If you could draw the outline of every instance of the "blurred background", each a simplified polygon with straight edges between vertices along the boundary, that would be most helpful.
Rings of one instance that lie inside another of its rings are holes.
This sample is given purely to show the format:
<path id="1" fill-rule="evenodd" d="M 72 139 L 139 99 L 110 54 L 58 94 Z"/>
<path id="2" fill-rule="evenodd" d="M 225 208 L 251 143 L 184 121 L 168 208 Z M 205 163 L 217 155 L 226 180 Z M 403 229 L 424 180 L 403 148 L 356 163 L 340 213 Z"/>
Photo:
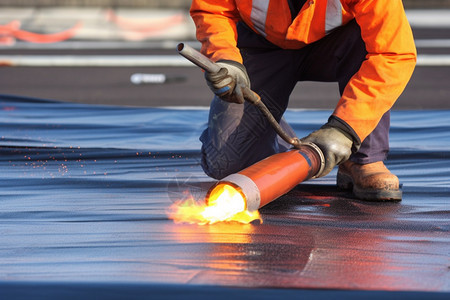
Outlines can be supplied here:
<path id="1" fill-rule="evenodd" d="M 191 0 L 1 0 L 0 6 L 0 93 L 83 103 L 137 106 L 208 106 L 212 95 L 203 80 L 202 72 L 177 55 L 175 49 L 177 44 L 182 41 L 199 48 L 195 38 L 195 29 L 188 12 Z M 412 80 L 394 108 L 405 109 L 433 109 L 450 108 L 450 89 L 448 85 L 450 66 L 450 0 L 403 0 L 413 30 L 419 55 L 419 62 Z M 290 108 L 317 108 L 332 109 L 339 97 L 336 83 L 323 83 L 303 82 L 298 84 L 292 96 Z"/>
<path id="2" fill-rule="evenodd" d="M 169 7 L 176 8 L 188 8 L 190 4 L 191 0 L 1 0 L 1 6 L 76 6 L 104 6 L 111 7 L 115 6 L 128 7 L 146 7 L 165 8 Z M 444 6 L 450 6 L 450 0 L 403 0 L 404 4 L 406 8 L 441 8 Z"/>

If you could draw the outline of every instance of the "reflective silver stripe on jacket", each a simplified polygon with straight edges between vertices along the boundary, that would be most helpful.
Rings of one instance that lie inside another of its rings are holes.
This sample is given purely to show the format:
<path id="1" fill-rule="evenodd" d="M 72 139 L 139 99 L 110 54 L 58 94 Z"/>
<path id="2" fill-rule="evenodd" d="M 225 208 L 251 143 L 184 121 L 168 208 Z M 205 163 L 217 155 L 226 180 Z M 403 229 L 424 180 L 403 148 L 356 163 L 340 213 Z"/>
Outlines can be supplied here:
<path id="1" fill-rule="evenodd" d="M 327 33 L 333 29 L 342 25 L 342 6 L 340 0 L 328 0 L 327 3 L 326 16 L 325 27 L 326 33 Z"/>
<path id="2" fill-rule="evenodd" d="M 253 0 L 252 2 L 251 20 L 255 28 L 261 35 L 266 36 L 265 27 L 265 26 L 268 10 L 270 0 Z"/>

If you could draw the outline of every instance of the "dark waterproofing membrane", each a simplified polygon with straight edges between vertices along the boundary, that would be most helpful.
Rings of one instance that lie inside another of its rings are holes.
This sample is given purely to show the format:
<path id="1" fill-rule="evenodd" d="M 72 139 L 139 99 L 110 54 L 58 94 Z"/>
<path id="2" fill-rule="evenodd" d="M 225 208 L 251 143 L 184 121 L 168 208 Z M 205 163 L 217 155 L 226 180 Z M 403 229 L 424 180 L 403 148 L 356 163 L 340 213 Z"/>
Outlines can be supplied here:
<path id="1" fill-rule="evenodd" d="M 208 111 L 204 109 L 164 109 L 97 106 L 0 96 L 0 293 L 11 296 L 28 294 L 70 298 L 95 293 L 113 299 L 123 294 L 130 296 L 142 294 L 199 296 L 224 298 L 239 295 L 265 297 L 299 292 L 338 295 L 344 291 L 374 291 L 364 296 L 386 297 L 386 291 L 397 291 L 408 297 L 445 297 L 450 290 L 449 281 L 450 111 L 396 111 L 392 112 L 391 151 L 387 164 L 403 183 L 403 201 L 399 203 L 367 203 L 352 198 L 351 194 L 336 190 L 335 171 L 323 178 L 302 183 L 289 193 L 261 210 L 263 223 L 249 224 L 225 223 L 206 226 L 176 224 L 165 214 L 169 205 L 189 194 L 201 200 L 213 181 L 204 175 L 199 164 L 200 158 L 198 137 L 206 124 Z M 304 136 L 325 122 L 331 111 L 289 110 L 285 117 L 299 136 Z"/>

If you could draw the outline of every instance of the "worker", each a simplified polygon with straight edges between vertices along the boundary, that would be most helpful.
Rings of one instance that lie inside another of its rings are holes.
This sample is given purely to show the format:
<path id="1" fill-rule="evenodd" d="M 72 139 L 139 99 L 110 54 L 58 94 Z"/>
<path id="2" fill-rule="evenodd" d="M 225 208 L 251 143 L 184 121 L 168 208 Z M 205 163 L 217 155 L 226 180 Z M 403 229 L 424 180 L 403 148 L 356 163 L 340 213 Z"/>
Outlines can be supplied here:
<path id="1" fill-rule="evenodd" d="M 390 110 L 406 86 L 414 70 L 417 56 L 411 29 L 406 17 L 401 0 L 193 0 L 190 13 L 196 26 L 196 36 L 202 45 L 201 52 L 222 67 L 218 73 L 205 73 L 206 82 L 215 95 L 210 108 L 208 126 L 201 136 L 202 148 L 202 166 L 206 174 L 217 179 L 221 179 L 273 154 L 288 150 L 289 146 L 278 138 L 268 122 L 255 106 L 244 101 L 242 88 L 250 88 L 261 96 L 262 100 L 285 130 L 292 131 L 282 117 L 288 105 L 290 95 L 298 81 L 338 82 L 341 98 L 336 100 L 336 107 L 325 124 L 300 140 L 306 143 L 315 143 L 325 155 L 325 168 L 318 177 L 325 176 L 338 164 L 337 181 L 338 187 L 351 190 L 358 199 L 372 201 L 399 201 L 403 197 L 398 177 L 390 172 L 384 164 L 389 148 Z"/>

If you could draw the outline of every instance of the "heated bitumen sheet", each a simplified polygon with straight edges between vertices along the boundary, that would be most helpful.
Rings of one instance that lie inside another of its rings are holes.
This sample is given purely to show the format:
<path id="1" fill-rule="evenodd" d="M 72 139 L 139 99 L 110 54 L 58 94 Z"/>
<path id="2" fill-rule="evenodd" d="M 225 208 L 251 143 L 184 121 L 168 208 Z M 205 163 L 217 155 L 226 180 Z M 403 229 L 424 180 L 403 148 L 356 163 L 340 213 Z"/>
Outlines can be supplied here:
<path id="1" fill-rule="evenodd" d="M 420 297 L 448 297 L 449 285 L 450 111 L 396 111 L 392 112 L 391 151 L 387 164 L 403 183 L 403 201 L 399 203 L 369 203 L 356 200 L 335 187 L 335 172 L 323 178 L 302 183 L 289 193 L 261 210 L 263 223 L 247 224 L 225 223 L 206 226 L 175 224 L 165 213 L 174 200 L 182 199 L 188 193 L 200 200 L 213 181 L 201 171 L 198 137 L 206 124 L 208 111 L 204 109 L 133 108 L 77 104 L 0 95 L 0 289 L 7 297 L 34 296 L 45 298 L 76 299 L 96 294 L 110 300 L 123 295 L 198 296 L 218 298 L 257 295 L 259 299 L 271 296 L 288 296 L 312 293 L 319 299 L 349 291 L 379 291 L 356 296 L 384 298 L 389 296 Z M 299 136 L 303 136 L 325 123 L 331 110 L 288 110 L 285 116 Z M 384 293 L 399 290 L 401 294 Z"/>

